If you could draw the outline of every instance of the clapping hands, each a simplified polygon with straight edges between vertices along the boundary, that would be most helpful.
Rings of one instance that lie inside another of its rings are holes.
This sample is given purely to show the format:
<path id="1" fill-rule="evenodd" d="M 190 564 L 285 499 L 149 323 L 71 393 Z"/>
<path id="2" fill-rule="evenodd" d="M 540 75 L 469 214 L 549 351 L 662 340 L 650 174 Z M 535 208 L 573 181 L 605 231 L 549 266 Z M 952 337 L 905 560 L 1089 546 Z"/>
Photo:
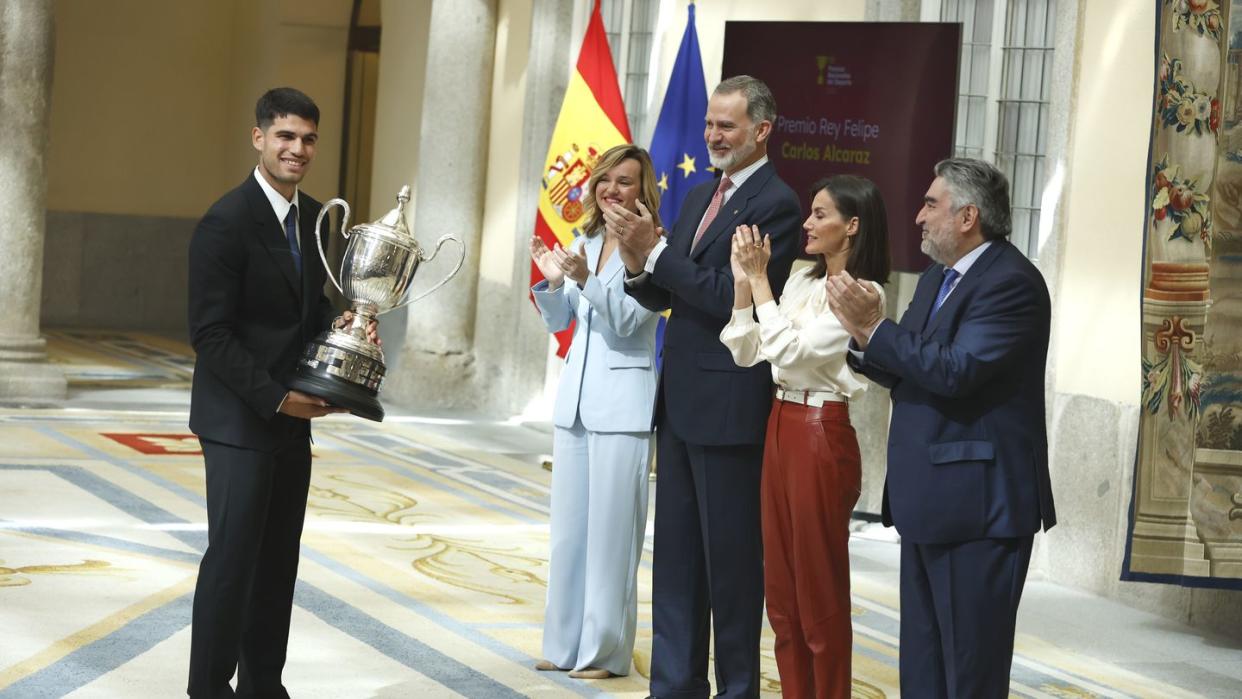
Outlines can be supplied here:
<path id="1" fill-rule="evenodd" d="M 550 250 L 538 236 L 532 236 L 530 247 L 532 260 L 548 282 L 551 289 L 559 288 L 567 277 L 580 285 L 584 283 L 589 275 L 589 267 L 585 255 L 565 250 L 558 242 Z"/>
<path id="2" fill-rule="evenodd" d="M 623 262 L 628 272 L 633 275 L 641 272 L 648 257 L 664 233 L 663 229 L 655 225 L 654 218 L 644 203 L 640 200 L 636 202 L 639 212 L 635 213 L 620 206 L 602 205 L 601 210 L 605 220 L 605 232 L 619 242 L 618 248 Z"/>
<path id="3" fill-rule="evenodd" d="M 857 281 L 847 272 L 843 272 L 830 276 L 825 281 L 830 309 L 853 338 L 860 349 L 865 349 L 874 330 L 883 319 L 883 299 L 870 282 Z"/>
<path id="4" fill-rule="evenodd" d="M 730 261 L 736 281 L 743 279 L 751 280 L 766 276 L 767 267 L 771 257 L 771 245 L 770 236 L 761 236 L 758 228 L 747 225 L 740 225 L 735 229 L 735 233 L 732 239 L 732 248 Z"/>

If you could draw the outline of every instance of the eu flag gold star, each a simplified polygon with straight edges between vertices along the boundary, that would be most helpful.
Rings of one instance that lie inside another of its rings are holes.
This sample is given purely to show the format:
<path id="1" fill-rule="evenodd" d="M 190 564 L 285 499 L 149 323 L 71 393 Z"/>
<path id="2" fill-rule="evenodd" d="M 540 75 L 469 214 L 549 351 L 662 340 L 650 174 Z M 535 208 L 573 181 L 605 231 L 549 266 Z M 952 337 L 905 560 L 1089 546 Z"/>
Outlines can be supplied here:
<path id="1" fill-rule="evenodd" d="M 684 177 L 689 177 L 692 173 L 696 171 L 695 160 L 687 154 L 683 154 L 684 158 L 682 163 L 676 166 L 684 171 Z"/>
<path id="2" fill-rule="evenodd" d="M 669 187 L 668 181 L 667 174 L 662 172 L 659 180 L 657 184 L 658 188 L 663 192 L 667 191 Z"/>

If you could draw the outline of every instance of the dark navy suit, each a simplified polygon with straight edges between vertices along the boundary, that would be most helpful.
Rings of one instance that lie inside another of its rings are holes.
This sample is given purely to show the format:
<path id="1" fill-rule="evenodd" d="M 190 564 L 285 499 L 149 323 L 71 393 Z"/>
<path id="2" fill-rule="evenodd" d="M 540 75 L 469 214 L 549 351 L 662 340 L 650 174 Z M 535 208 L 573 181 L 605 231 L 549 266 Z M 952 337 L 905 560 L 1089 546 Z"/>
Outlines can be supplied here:
<path id="1" fill-rule="evenodd" d="M 759 494 L 763 444 L 772 391 L 770 366 L 738 367 L 718 336 L 732 314 L 733 282 L 729 261 L 732 235 L 737 225 L 753 225 L 771 236 L 773 253 L 768 272 L 773 292 L 779 297 L 797 250 L 801 215 L 797 196 L 776 174 L 771 164 L 763 164 L 729 198 L 692 252 L 691 243 L 719 181 L 704 183 L 689 192 L 652 274 L 628 285 L 626 290 L 650 310 L 672 309 L 664 339 L 662 368 L 654 418 L 657 434 L 657 482 L 653 584 L 653 633 L 651 693 L 661 698 L 706 697 L 710 689 L 707 674 L 709 622 L 714 623 L 717 696 L 757 698 L 763 587 Z"/>
<path id="2" fill-rule="evenodd" d="M 891 390 L 892 409 L 883 513 L 885 524 L 895 525 L 902 537 L 900 673 L 903 697 L 1007 697 L 1016 614 L 1035 532 L 1056 523 L 1048 469 L 1044 385 L 1050 323 L 1050 301 L 1045 281 L 1032 263 L 1007 240 L 995 240 L 967 271 L 939 310 L 931 313 L 945 269 L 937 263 L 922 274 L 911 303 L 899 324 L 886 320 L 875 330 L 861 362 L 850 356 L 850 365 Z"/>

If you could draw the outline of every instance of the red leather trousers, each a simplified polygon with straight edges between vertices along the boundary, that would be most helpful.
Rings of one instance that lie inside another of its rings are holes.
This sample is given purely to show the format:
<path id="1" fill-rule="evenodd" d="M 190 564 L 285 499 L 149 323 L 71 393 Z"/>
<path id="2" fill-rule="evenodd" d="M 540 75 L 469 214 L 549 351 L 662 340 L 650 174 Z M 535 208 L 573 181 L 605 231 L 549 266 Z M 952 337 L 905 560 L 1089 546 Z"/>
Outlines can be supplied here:
<path id="1" fill-rule="evenodd" d="M 767 427 L 761 487 L 766 602 L 768 616 L 776 637 L 775 652 L 784 697 L 850 698 L 852 639 L 848 540 L 850 515 L 860 495 L 861 461 L 856 435 L 849 421 L 848 403 L 827 403 L 821 407 L 813 407 L 774 399 Z"/>

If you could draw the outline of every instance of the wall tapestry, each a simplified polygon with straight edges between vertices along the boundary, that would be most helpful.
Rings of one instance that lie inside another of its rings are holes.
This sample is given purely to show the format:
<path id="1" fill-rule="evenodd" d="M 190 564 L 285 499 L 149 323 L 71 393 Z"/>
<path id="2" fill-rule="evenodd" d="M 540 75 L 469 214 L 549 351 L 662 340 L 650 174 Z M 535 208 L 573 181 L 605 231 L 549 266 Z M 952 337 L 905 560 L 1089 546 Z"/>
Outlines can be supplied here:
<path id="1" fill-rule="evenodd" d="M 1142 316 L 1142 402 L 1129 531 L 1121 579 L 1242 589 L 1242 101 L 1242 0 L 1157 0 L 1156 74 L 1147 189 Z"/>

